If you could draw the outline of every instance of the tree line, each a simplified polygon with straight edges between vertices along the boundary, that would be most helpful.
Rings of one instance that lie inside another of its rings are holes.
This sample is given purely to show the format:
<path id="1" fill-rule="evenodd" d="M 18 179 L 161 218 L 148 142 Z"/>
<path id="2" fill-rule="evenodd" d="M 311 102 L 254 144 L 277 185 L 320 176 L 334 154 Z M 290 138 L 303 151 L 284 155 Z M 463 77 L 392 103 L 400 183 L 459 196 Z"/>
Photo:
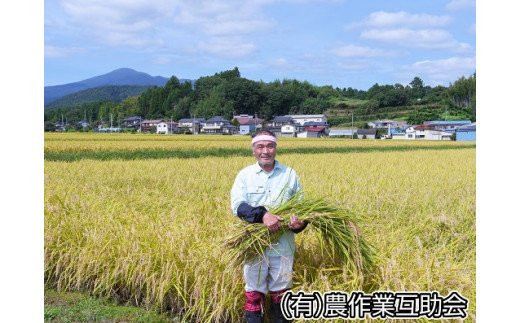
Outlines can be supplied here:
<path id="1" fill-rule="evenodd" d="M 56 122 L 64 118 L 71 124 L 83 120 L 93 123 L 107 123 L 111 119 L 118 122 L 129 116 L 140 116 L 144 119 L 171 119 L 176 120 L 189 117 L 208 118 L 219 115 L 231 120 L 233 115 L 242 114 L 256 115 L 263 119 L 270 119 L 277 115 L 296 114 L 321 114 L 332 108 L 341 111 L 357 110 L 357 117 L 369 116 L 375 113 L 381 115 L 404 106 L 414 107 L 407 115 L 408 123 L 419 123 L 425 120 L 441 118 L 445 112 L 475 120 L 476 90 L 476 73 L 467 78 L 461 77 L 448 87 L 440 86 L 425 86 L 420 78 L 416 77 L 408 84 L 380 85 L 376 83 L 366 91 L 350 88 L 343 88 L 328 86 L 315 86 L 306 81 L 290 80 L 286 79 L 269 82 L 255 81 L 241 77 L 239 68 L 234 69 L 199 78 L 193 86 L 190 82 L 180 83 L 177 77 L 172 76 L 164 87 L 151 87 L 137 96 L 130 97 L 119 103 L 110 101 L 85 103 L 80 105 L 45 110 L 45 121 Z"/>

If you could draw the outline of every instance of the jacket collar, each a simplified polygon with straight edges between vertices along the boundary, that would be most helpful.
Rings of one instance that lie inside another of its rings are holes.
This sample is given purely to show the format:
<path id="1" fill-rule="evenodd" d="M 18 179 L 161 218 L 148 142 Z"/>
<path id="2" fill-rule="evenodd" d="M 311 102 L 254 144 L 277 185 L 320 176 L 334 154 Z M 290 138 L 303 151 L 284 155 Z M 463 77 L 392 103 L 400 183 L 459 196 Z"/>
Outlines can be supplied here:
<path id="1" fill-rule="evenodd" d="M 273 169 L 272 172 L 275 172 L 273 171 L 277 170 L 281 169 L 281 164 L 276 160 L 275 159 L 275 164 Z M 258 162 L 255 165 L 255 171 L 257 174 L 263 171 L 265 172 L 260 166 Z"/>

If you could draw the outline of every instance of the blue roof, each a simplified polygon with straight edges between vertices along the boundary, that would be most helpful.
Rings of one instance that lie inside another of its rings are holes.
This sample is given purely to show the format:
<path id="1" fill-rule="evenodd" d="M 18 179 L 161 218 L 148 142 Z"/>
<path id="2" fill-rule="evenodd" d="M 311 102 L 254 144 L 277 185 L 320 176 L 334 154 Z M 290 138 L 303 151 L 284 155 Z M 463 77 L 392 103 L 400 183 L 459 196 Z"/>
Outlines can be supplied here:
<path id="1" fill-rule="evenodd" d="M 469 120 L 448 120 L 444 121 L 440 120 L 435 120 L 433 121 L 428 121 L 424 122 L 424 125 L 456 125 L 469 124 L 472 122 Z"/>
<path id="2" fill-rule="evenodd" d="M 292 124 L 293 120 L 291 117 L 284 116 L 277 116 L 271 121 L 276 122 L 291 122 Z"/>
<path id="3" fill-rule="evenodd" d="M 221 116 L 216 116 L 214 117 L 209 119 L 204 122 L 208 122 L 206 123 L 210 122 L 230 122 L 230 121 L 225 119 Z"/>

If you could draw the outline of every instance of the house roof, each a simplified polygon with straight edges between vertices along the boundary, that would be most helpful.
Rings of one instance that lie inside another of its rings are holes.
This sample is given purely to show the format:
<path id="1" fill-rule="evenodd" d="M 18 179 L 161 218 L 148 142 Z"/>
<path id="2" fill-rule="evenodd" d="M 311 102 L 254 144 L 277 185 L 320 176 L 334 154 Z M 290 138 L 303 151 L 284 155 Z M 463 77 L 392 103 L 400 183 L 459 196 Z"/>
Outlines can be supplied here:
<path id="1" fill-rule="evenodd" d="M 248 119 L 243 118 L 239 119 L 240 118 L 236 118 L 240 125 L 253 125 L 260 124 L 264 121 L 261 119 L 254 119 L 246 118 Z"/>
<path id="2" fill-rule="evenodd" d="M 325 122 L 321 122 L 309 121 L 310 122 L 306 122 L 302 125 L 305 127 L 310 126 L 323 126 L 325 127 L 329 125 Z"/>
<path id="3" fill-rule="evenodd" d="M 285 122 L 292 123 L 293 121 L 293 119 L 291 117 L 287 116 L 274 116 L 276 117 L 272 119 L 272 122 Z"/>
<path id="4" fill-rule="evenodd" d="M 434 125 L 462 125 L 469 124 L 472 122 L 469 120 L 444 120 L 446 121 L 439 120 L 436 120 L 432 121 L 425 121 L 423 124 L 427 126 Z"/>
<path id="5" fill-rule="evenodd" d="M 321 132 L 325 130 L 327 128 L 324 126 L 319 126 L 315 127 L 304 127 L 304 130 L 310 132 Z"/>
<path id="6" fill-rule="evenodd" d="M 177 122 L 165 121 L 158 123 L 161 124 L 168 124 L 171 125 L 169 124 L 173 125 L 177 125 Z"/>
<path id="7" fill-rule="evenodd" d="M 375 135 L 377 130 L 375 129 L 358 129 L 357 132 L 358 135 Z"/>
<path id="8" fill-rule="evenodd" d="M 473 123 L 472 123 L 458 127 L 456 130 L 457 131 L 476 131 L 476 122 L 475 122 Z"/>
<path id="9" fill-rule="evenodd" d="M 323 114 L 317 114 L 313 115 L 285 115 L 288 117 L 301 119 L 302 118 L 323 118 L 326 116 Z"/>
<path id="10" fill-rule="evenodd" d="M 221 116 L 216 116 L 214 117 L 209 119 L 205 121 L 206 123 L 213 122 L 229 122 L 231 121 L 227 120 Z"/>
<path id="11" fill-rule="evenodd" d="M 144 120 L 140 123 L 159 123 L 163 121 L 161 119 L 157 119 L 155 120 Z"/>

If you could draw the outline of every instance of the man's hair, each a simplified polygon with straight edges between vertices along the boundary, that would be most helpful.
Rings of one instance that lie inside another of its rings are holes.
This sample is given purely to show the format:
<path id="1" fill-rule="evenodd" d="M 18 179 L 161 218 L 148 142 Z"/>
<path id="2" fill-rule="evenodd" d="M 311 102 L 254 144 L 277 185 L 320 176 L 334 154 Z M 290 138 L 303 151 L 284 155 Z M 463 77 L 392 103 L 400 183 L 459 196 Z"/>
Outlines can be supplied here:
<path id="1" fill-rule="evenodd" d="M 276 136 L 273 132 L 266 130 L 261 130 L 259 131 L 258 131 L 253 134 L 252 133 L 252 138 L 253 138 L 259 135 L 268 135 L 272 136 L 276 138 Z"/>

